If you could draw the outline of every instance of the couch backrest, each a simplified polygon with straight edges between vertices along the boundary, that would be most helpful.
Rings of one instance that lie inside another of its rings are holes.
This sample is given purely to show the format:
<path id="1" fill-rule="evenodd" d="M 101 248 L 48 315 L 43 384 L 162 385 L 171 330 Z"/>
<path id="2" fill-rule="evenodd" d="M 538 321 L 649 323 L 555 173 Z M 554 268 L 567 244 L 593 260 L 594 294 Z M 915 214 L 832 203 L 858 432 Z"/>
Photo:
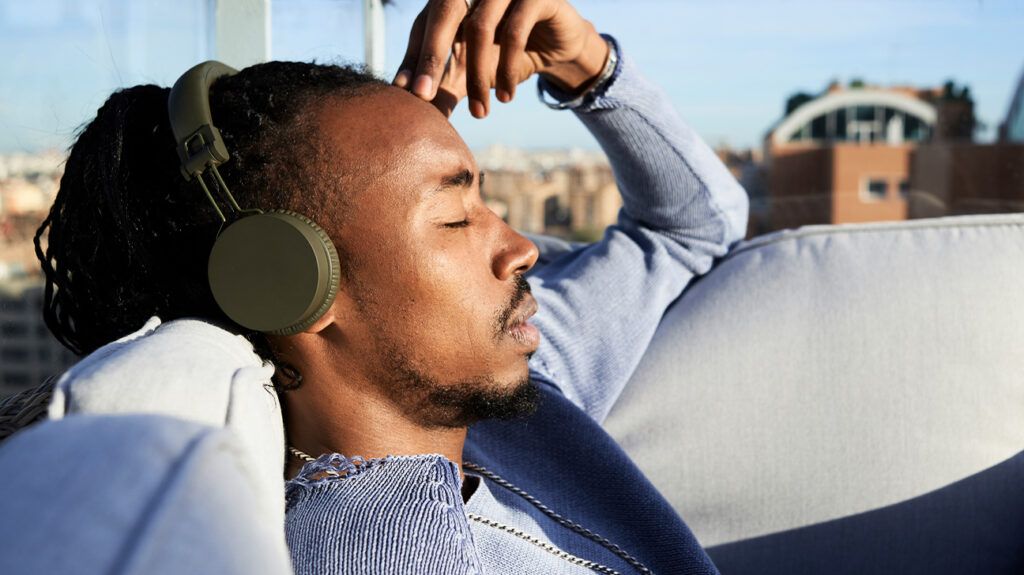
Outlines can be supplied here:
<path id="1" fill-rule="evenodd" d="M 705 545 L 725 572 L 815 572 L 811 563 L 820 560 L 828 572 L 848 572 L 828 562 L 848 559 L 850 568 L 879 573 L 880 564 L 864 564 L 862 556 L 898 548 L 913 567 L 912 554 L 936 553 L 950 572 L 957 572 L 954 554 L 969 543 L 981 546 L 968 560 L 980 553 L 1022 568 L 1024 558 L 1024 420 L 1024 214 L 943 218 L 896 223 L 806 227 L 757 238 L 737 248 L 680 298 L 666 316 L 651 347 L 607 422 L 607 427 L 679 511 Z M 966 572 L 992 572 L 1001 565 L 974 563 Z M 899 539 L 915 532 L 914 542 Z"/>
<path id="2" fill-rule="evenodd" d="M 243 459 L 249 462 L 258 485 L 260 500 L 267 506 L 261 512 L 271 521 L 284 525 L 284 430 L 279 400 L 271 385 L 273 366 L 263 364 L 247 340 L 203 321 L 184 319 L 162 324 L 158 318 L 153 318 L 136 332 L 97 350 L 75 365 L 58 380 L 49 409 L 49 419 L 59 419 L 70 414 L 153 414 L 172 417 L 233 431 L 246 452 Z"/>

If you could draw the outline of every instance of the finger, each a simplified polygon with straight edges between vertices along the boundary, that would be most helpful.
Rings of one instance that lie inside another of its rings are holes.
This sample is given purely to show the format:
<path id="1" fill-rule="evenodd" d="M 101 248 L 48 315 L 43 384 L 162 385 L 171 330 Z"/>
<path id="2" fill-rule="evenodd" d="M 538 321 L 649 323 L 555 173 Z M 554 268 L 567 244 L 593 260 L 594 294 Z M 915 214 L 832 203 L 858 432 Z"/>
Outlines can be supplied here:
<path id="1" fill-rule="evenodd" d="M 436 97 L 430 102 L 449 118 L 458 104 L 466 95 L 466 52 L 464 42 L 456 42 L 452 48 L 452 54 L 446 66 L 445 72 L 441 80 Z"/>
<path id="2" fill-rule="evenodd" d="M 498 58 L 498 47 L 495 43 L 495 32 L 512 0 L 478 0 L 478 3 L 463 25 L 463 33 L 466 41 L 467 57 L 467 93 L 470 100 L 470 110 L 473 116 L 479 118 L 485 117 L 489 110 L 489 95 Z"/>
<path id="3" fill-rule="evenodd" d="M 450 117 L 454 110 L 457 106 L 462 97 L 457 94 L 450 92 L 445 86 L 440 86 L 435 97 L 430 103 L 443 113 L 446 117 Z"/>
<path id="4" fill-rule="evenodd" d="M 410 87 L 413 72 L 416 68 L 420 47 L 421 49 L 426 23 L 426 16 L 428 7 L 424 7 L 414 20 L 410 33 L 405 55 L 393 82 L 397 86 L 404 89 Z"/>
<path id="5" fill-rule="evenodd" d="M 412 85 L 413 93 L 429 101 L 434 98 L 459 26 L 468 8 L 465 0 L 433 0 L 428 7 L 425 30 L 417 60 L 415 79 Z"/>
<path id="6" fill-rule="evenodd" d="M 499 34 L 500 56 L 495 79 L 496 95 L 499 100 L 507 103 L 513 99 L 518 83 L 526 79 L 522 75 L 522 59 L 525 55 L 526 46 L 531 32 L 542 15 L 542 3 L 535 0 L 522 0 L 514 8 L 506 19 Z"/>

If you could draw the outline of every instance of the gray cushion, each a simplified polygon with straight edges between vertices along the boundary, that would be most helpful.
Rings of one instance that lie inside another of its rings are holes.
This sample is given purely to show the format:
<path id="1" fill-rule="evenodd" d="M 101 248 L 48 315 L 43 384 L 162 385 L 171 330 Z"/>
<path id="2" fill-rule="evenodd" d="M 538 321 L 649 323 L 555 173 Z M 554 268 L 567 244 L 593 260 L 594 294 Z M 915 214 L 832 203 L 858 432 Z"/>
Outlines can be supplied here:
<path id="1" fill-rule="evenodd" d="M 1021 572 L 1024 568 L 1024 478 L 1019 454 L 1024 448 L 1024 214 L 944 218 L 896 223 L 808 227 L 761 237 L 739 247 L 685 293 L 666 316 L 647 355 L 607 421 L 607 427 L 678 510 L 726 573 L 873 572 L 898 560 L 922 573 L 941 565 L 943 572 Z M 921 539 L 915 543 L 904 539 L 913 533 Z"/>
<path id="2" fill-rule="evenodd" d="M 7 575 L 63 573 L 182 574 L 287 574 L 292 572 L 280 522 L 267 520 L 267 513 L 254 504 L 261 487 L 245 447 L 231 430 L 158 415 L 73 415 L 57 421 L 45 421 L 14 435 L 0 446 L 0 572 Z"/>
<path id="3" fill-rule="evenodd" d="M 256 500 L 268 521 L 283 525 L 284 517 L 284 429 L 279 400 L 271 385 L 273 367 L 262 362 L 245 339 L 203 321 L 184 319 L 163 323 L 155 316 L 137 331 L 102 347 L 80 361 L 59 379 L 49 409 L 49 418 L 56 419 L 73 414 L 102 414 L 145 413 L 171 416 L 231 430 L 247 453 L 246 464 L 254 470 L 259 492 Z"/>

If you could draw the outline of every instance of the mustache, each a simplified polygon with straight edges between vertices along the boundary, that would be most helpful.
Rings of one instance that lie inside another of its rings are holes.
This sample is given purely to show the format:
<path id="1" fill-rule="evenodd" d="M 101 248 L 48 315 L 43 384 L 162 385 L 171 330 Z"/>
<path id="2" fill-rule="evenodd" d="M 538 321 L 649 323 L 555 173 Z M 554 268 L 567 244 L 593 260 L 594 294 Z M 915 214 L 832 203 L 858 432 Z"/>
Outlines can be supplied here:
<path id="1" fill-rule="evenodd" d="M 497 332 L 502 333 L 507 326 L 509 321 L 515 313 L 527 295 L 531 294 L 531 286 L 521 274 L 516 274 L 514 280 L 514 291 L 509 303 L 499 314 L 496 322 Z"/>

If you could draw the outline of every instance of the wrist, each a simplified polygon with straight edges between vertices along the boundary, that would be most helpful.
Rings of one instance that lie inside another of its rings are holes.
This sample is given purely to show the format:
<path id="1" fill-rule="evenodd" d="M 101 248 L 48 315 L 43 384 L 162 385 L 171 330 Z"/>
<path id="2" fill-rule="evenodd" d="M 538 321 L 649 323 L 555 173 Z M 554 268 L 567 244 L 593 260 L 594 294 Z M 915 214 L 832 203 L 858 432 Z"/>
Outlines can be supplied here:
<path id="1" fill-rule="evenodd" d="M 610 54 L 610 47 L 591 24 L 589 31 L 584 40 L 583 47 L 577 57 L 570 61 L 554 65 L 543 70 L 540 74 L 558 89 L 570 94 L 580 93 L 591 85 L 603 71 Z"/>

